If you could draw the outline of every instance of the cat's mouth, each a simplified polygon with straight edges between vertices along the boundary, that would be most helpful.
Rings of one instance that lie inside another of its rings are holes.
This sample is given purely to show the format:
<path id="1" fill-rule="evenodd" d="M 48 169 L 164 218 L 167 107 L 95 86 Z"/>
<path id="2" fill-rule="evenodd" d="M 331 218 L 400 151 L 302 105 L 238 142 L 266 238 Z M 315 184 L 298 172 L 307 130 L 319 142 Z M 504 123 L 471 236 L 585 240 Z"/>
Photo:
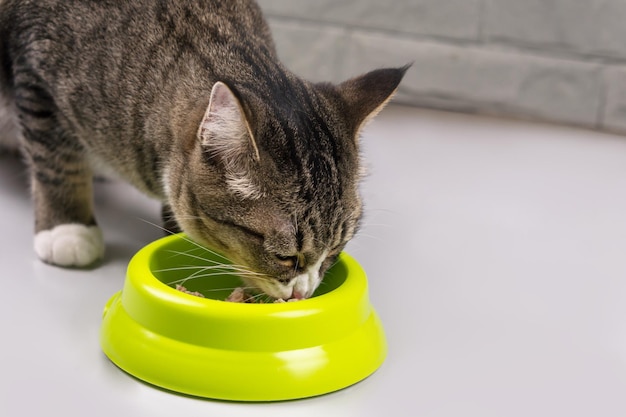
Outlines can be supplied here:
<path id="1" fill-rule="evenodd" d="M 271 297 L 278 299 L 303 299 L 310 298 L 321 283 L 323 276 L 321 272 L 321 267 L 323 262 L 326 258 L 328 252 L 324 252 L 317 262 L 312 265 L 304 272 L 296 276 L 287 283 L 283 283 L 276 279 L 264 277 L 257 277 L 251 276 L 242 278 L 246 283 L 257 288 Z"/>
<path id="2" fill-rule="evenodd" d="M 305 273 L 297 276 L 288 283 L 284 284 L 275 279 L 247 277 L 242 278 L 247 284 L 254 287 L 273 298 L 286 300 L 291 299 L 305 299 L 311 297 L 319 285 L 321 280 L 319 273 L 311 274 Z"/>
<path id="3" fill-rule="evenodd" d="M 260 291 L 275 299 L 281 299 L 285 300 L 292 299 L 301 299 L 308 298 L 312 295 L 313 291 L 303 293 L 295 288 L 297 277 L 288 283 L 284 284 L 275 279 L 269 278 L 246 277 L 242 277 L 242 280 L 248 285 L 256 288 Z"/>

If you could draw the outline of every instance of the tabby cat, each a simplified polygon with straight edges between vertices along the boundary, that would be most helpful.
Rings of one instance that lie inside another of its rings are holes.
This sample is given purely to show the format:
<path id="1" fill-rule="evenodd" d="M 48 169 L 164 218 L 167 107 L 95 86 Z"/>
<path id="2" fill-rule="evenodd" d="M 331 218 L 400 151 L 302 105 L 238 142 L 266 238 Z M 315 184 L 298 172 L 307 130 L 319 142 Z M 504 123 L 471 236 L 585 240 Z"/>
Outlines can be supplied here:
<path id="1" fill-rule="evenodd" d="M 0 0 L 0 134 L 4 142 L 18 139 L 30 168 L 35 214 L 35 251 L 43 261 L 60 266 L 89 266 L 103 257 L 104 240 L 93 213 L 92 178 L 99 171 L 113 172 L 152 197 L 159 199 L 181 229 L 196 241 L 222 253 L 255 273 L 246 280 L 263 292 L 277 298 L 310 298 L 323 274 L 356 231 L 363 210 L 359 193 L 359 132 L 363 125 L 384 106 L 396 89 L 407 68 L 377 70 L 336 85 L 310 83 L 295 76 L 279 62 L 269 30 L 257 4 L 251 0 Z"/>

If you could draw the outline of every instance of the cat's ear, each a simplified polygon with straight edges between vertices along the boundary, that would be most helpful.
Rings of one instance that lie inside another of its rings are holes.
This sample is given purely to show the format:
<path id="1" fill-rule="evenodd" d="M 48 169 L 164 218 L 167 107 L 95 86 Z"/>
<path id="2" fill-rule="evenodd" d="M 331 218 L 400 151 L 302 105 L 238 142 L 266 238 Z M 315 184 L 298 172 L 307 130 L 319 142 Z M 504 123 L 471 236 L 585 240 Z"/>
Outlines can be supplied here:
<path id="1" fill-rule="evenodd" d="M 396 91 L 400 82 L 411 64 L 398 68 L 388 68 L 375 70 L 365 74 L 348 80 L 338 85 L 338 90 L 346 105 L 347 115 L 357 137 L 359 132 L 364 125 L 380 112 L 391 99 Z"/>
<path id="2" fill-rule="evenodd" d="M 213 155 L 221 159 L 227 166 L 234 165 L 239 161 L 251 157 L 259 161 L 259 152 L 243 109 L 239 100 L 228 86 L 222 82 L 216 82 L 212 89 L 209 104 L 201 123 L 197 135 L 203 146 Z"/>
<path id="3" fill-rule="evenodd" d="M 244 110 L 240 101 L 229 87 L 222 82 L 216 82 L 212 89 L 209 104 L 197 133 L 198 139 L 205 150 L 220 163 L 224 170 L 227 187 L 231 192 L 244 198 L 259 198 L 263 194 L 251 176 L 251 163 L 260 160 L 259 152 Z"/>

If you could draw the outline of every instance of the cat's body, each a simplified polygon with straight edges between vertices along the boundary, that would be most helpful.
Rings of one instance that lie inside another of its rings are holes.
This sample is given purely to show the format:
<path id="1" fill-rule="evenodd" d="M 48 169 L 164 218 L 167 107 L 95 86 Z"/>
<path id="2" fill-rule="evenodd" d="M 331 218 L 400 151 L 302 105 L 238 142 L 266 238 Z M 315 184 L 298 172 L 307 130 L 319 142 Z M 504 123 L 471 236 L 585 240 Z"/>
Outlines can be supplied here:
<path id="1" fill-rule="evenodd" d="M 296 77 L 279 64 L 267 26 L 256 3 L 246 0 L 216 1 L 188 0 L 173 1 L 29 0 L 0 0 L 0 133 L 0 142 L 19 138 L 30 168 L 35 211 L 35 250 L 44 261 L 65 266 L 84 266 L 101 258 L 105 246 L 93 214 L 91 182 L 95 170 L 111 171 L 171 208 L 175 221 L 195 240 L 220 251 L 255 273 L 251 283 L 274 297 L 308 297 L 317 286 L 321 275 L 355 231 L 361 215 L 358 181 L 359 162 L 357 136 L 363 122 L 383 106 L 400 82 L 405 69 L 379 70 L 336 86 L 311 84 Z"/>

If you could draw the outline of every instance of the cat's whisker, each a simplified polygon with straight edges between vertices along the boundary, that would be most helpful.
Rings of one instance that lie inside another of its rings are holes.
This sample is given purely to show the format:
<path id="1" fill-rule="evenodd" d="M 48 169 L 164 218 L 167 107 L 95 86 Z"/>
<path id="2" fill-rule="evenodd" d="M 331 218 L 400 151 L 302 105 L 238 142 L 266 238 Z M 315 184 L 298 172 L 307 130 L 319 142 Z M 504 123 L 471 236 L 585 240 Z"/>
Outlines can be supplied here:
<path id="1" fill-rule="evenodd" d="M 339 258 L 337 258 L 330 266 L 327 271 L 327 272 L 329 271 L 336 265 L 340 262 Z"/>
<path id="2" fill-rule="evenodd" d="M 181 284 L 188 281 L 193 279 L 208 278 L 218 276 L 233 276 L 238 278 L 247 277 L 254 278 L 252 279 L 271 281 L 271 279 L 261 274 L 251 271 L 229 271 L 219 270 L 216 272 L 211 271 L 214 267 L 206 267 L 208 268 L 201 269 L 188 276 L 174 281 L 170 281 L 169 284 Z"/>
<path id="3" fill-rule="evenodd" d="M 298 217 L 297 214 L 294 213 L 292 216 L 293 216 L 294 221 L 293 225 L 294 229 L 294 235 L 298 235 L 299 231 Z"/>
<path id="4" fill-rule="evenodd" d="M 383 213 L 397 215 L 401 215 L 402 213 L 396 210 L 389 209 L 383 208 L 369 208 L 367 211 L 368 214 L 374 214 Z"/>
<path id="5" fill-rule="evenodd" d="M 203 278 L 208 278 L 216 276 L 223 276 L 224 274 L 220 272 L 218 273 L 213 273 L 201 274 L 193 276 L 190 276 L 176 280 L 170 281 L 167 283 L 170 285 L 177 284 L 181 284 L 181 285 L 188 281 Z M 237 276 L 235 275 L 233 274 L 233 276 Z"/>
<path id="6" fill-rule="evenodd" d="M 172 232 L 172 231 L 165 228 L 160 225 L 150 221 L 141 217 L 137 217 L 137 219 L 158 229 L 168 234 L 173 235 L 177 233 Z"/>
<path id="7" fill-rule="evenodd" d="M 218 269 L 222 269 L 223 267 L 222 265 L 202 266 L 186 265 L 188 266 L 183 266 L 167 268 L 159 269 L 151 271 L 154 272 L 158 272 L 156 273 L 165 272 L 179 271 L 190 270 L 205 270 Z"/>
<path id="8" fill-rule="evenodd" d="M 187 252 L 190 252 L 195 249 L 209 253 L 214 256 L 223 260 L 228 263 L 230 263 L 230 259 L 224 256 L 219 253 L 199 244 L 190 239 L 186 237 L 183 239 L 190 243 L 191 243 L 196 247 L 193 249 L 191 249 Z M 185 252 L 180 252 L 181 255 Z"/>
<path id="9" fill-rule="evenodd" d="M 230 260 L 224 256 L 196 242 L 189 238 L 185 235 L 183 235 L 183 239 L 188 242 L 200 249 L 205 251 L 230 263 Z M 138 219 L 157 228 L 171 235 L 177 234 L 155 223 L 142 218 Z"/>
<path id="10" fill-rule="evenodd" d="M 220 263 L 217 261 L 197 255 L 192 254 L 185 252 L 170 250 L 169 252 L 179 255 L 189 257 L 193 259 L 197 259 L 202 261 L 216 265 L 220 265 L 229 268 L 247 270 L 247 268 L 243 265 L 233 264 L 229 262 L 227 263 Z"/>
<path id="11" fill-rule="evenodd" d="M 367 238 L 370 239 L 375 240 L 382 243 L 388 243 L 388 241 L 378 236 L 371 234 L 365 233 L 361 233 L 360 232 L 359 237 Z"/>
<path id="12" fill-rule="evenodd" d="M 212 270 L 219 271 L 226 274 L 232 274 L 247 273 L 252 272 L 245 269 L 234 267 L 230 265 L 218 264 L 213 264 L 211 265 L 183 265 L 179 267 L 166 268 L 159 270 L 154 270 L 154 272 L 164 272 L 179 271 L 190 270 L 205 271 Z"/>
<path id="13" fill-rule="evenodd" d="M 224 287 L 222 288 L 212 288 L 200 289 L 199 292 L 206 293 L 216 292 L 229 291 L 233 291 L 237 288 L 242 288 L 240 287 Z"/>
<path id="14" fill-rule="evenodd" d="M 397 226 L 391 224 L 385 223 L 365 223 L 361 225 L 361 229 L 365 229 L 371 227 L 383 227 L 393 229 L 397 229 Z"/>
<path id="15" fill-rule="evenodd" d="M 268 302 L 269 302 L 272 298 L 266 294 L 262 293 L 257 293 L 259 294 L 254 294 L 250 297 L 247 299 L 254 301 L 254 302 L 258 302 L 260 300 L 267 303 Z"/>
<path id="16" fill-rule="evenodd" d="M 249 278 L 260 281 L 269 282 L 274 282 L 274 279 L 266 275 L 257 273 L 253 273 L 249 275 L 241 275 L 244 277 Z"/>

